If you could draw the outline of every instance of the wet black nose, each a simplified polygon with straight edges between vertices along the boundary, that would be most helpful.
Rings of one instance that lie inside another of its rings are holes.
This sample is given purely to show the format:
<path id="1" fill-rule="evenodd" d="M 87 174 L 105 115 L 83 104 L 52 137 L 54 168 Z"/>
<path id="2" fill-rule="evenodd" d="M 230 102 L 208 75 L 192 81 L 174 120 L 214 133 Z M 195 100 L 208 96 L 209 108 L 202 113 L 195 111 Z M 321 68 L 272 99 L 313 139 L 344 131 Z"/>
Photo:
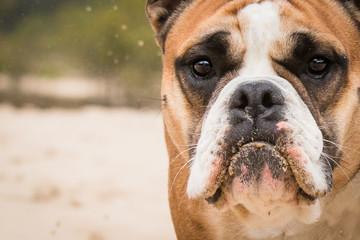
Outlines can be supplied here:
<path id="1" fill-rule="evenodd" d="M 245 84 L 238 88 L 230 98 L 230 108 L 231 114 L 235 119 L 232 120 L 240 121 L 251 118 L 253 120 L 260 119 L 263 121 L 276 121 L 281 117 L 281 113 L 284 105 L 284 98 L 279 88 L 270 82 L 264 81 L 258 81 L 246 84 Z"/>

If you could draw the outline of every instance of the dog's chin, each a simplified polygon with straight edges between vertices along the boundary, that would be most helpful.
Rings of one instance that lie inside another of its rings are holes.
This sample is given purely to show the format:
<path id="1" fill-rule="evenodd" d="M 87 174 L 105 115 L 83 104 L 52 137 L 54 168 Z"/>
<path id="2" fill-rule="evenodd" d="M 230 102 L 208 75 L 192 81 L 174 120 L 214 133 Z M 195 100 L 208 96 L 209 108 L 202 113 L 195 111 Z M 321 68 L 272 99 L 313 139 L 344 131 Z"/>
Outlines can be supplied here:
<path id="1" fill-rule="evenodd" d="M 291 166 L 291 160 L 282 154 L 278 147 L 266 142 L 252 142 L 242 146 L 234 153 L 226 167 L 226 171 L 221 179 L 214 185 L 219 186 L 213 195 L 206 198 L 206 201 L 220 209 L 224 209 L 237 206 L 245 209 L 260 216 L 269 217 L 272 212 L 276 212 L 282 209 L 287 209 L 297 207 L 308 206 L 315 203 L 316 197 L 309 194 L 301 188 L 294 173 Z"/>

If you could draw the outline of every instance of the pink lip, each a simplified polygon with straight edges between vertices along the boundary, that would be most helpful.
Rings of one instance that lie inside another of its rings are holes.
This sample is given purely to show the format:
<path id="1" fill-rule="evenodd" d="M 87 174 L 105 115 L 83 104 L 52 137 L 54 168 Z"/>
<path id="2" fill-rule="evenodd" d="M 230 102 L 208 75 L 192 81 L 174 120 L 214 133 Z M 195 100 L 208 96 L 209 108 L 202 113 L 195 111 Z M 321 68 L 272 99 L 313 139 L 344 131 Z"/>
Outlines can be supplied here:
<path id="1" fill-rule="evenodd" d="M 290 128 L 288 123 L 284 121 L 281 121 L 276 124 L 278 132 L 279 131 L 289 130 Z"/>
<path id="2" fill-rule="evenodd" d="M 301 149 L 294 146 L 283 147 L 283 154 L 278 154 L 283 155 L 284 153 L 284 161 L 288 162 L 288 166 L 291 170 L 290 174 L 294 176 L 294 186 L 298 185 L 303 191 L 311 196 L 317 197 L 322 195 L 322 193 L 317 192 L 315 188 L 312 176 L 306 171 L 304 167 L 308 162 L 306 158 L 305 158 Z M 226 159 L 221 157 L 217 157 L 212 163 L 211 171 L 210 176 L 206 185 L 206 190 L 204 196 L 206 198 L 212 197 L 217 191 L 223 185 L 225 180 L 228 179 L 226 175 L 233 176 L 232 168 L 230 167 L 232 160 Z M 271 171 L 268 164 L 266 164 L 263 170 L 262 177 L 263 175 L 263 183 L 265 187 L 265 185 L 274 191 L 281 185 L 281 180 L 274 179 Z M 251 145 L 259 148 L 272 146 L 268 144 L 261 142 L 254 142 L 256 143 L 251 143 Z M 245 175 L 249 170 L 246 165 L 242 164 L 240 168 L 241 168 L 241 175 Z M 284 127 L 285 123 L 281 123 L 279 127 Z M 297 192 L 295 190 L 294 194 Z"/>

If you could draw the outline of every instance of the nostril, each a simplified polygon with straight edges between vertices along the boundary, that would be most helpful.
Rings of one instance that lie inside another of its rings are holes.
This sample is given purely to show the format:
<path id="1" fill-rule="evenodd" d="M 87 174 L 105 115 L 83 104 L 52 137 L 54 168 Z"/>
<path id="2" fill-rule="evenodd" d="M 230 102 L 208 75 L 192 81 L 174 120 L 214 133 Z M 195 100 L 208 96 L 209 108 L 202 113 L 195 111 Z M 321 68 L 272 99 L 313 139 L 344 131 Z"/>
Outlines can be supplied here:
<path id="1" fill-rule="evenodd" d="M 245 94 L 241 94 L 239 101 L 239 105 L 238 107 L 243 110 L 245 110 L 245 109 L 249 104 L 249 102 L 247 96 Z"/>
<path id="2" fill-rule="evenodd" d="M 281 107 L 281 105 L 284 105 L 284 98 L 279 88 L 271 83 L 265 82 L 254 82 L 241 85 L 237 88 L 229 98 L 228 103 L 233 115 L 242 120 L 248 117 L 256 118 L 256 117 L 261 114 L 263 118 L 265 113 L 270 116 L 275 114 Z"/>
<path id="3" fill-rule="evenodd" d="M 273 101 L 272 94 L 270 92 L 266 92 L 263 96 L 262 101 L 262 105 L 267 108 L 271 108 L 274 104 L 275 105 Z"/>

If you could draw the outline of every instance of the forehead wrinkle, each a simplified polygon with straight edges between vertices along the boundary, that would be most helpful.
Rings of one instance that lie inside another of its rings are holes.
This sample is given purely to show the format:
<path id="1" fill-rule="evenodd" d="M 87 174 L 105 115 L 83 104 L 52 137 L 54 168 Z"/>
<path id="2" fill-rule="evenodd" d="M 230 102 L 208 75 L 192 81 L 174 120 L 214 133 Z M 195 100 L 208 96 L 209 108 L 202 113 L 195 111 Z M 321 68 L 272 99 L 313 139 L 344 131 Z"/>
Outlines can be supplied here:
<path id="1" fill-rule="evenodd" d="M 198 0 L 193 2 L 179 17 L 171 29 L 165 42 L 165 46 L 167 53 L 164 59 L 164 63 L 168 69 L 172 69 L 172 65 L 167 65 L 175 58 L 182 53 L 187 46 L 195 43 L 198 36 L 203 35 L 205 32 L 210 33 L 212 27 L 214 32 L 218 27 L 217 31 L 222 30 L 226 30 L 232 32 L 236 29 L 236 31 L 240 31 L 240 27 L 236 18 L 238 11 L 246 6 L 246 5 L 262 1 L 256 0 L 222 0 L 202 1 Z M 221 18 L 222 24 L 218 23 Z"/>
<path id="2" fill-rule="evenodd" d="M 212 1 L 194 1 L 191 5 L 187 7 L 179 17 L 174 25 L 169 32 L 165 44 L 166 54 L 169 59 L 173 59 L 180 48 L 186 42 L 194 36 L 194 32 L 198 31 L 199 26 L 205 21 L 210 18 L 218 12 L 229 0 L 214 0 Z"/>
<path id="3" fill-rule="evenodd" d="M 195 34 L 184 42 L 180 46 L 175 54 L 176 58 L 183 56 L 187 51 L 195 47 L 202 45 L 206 46 L 206 45 L 211 47 L 212 42 L 220 42 L 218 41 L 212 41 L 212 37 L 222 34 L 223 38 L 223 42 L 228 44 L 229 50 L 234 57 L 238 56 L 239 48 L 241 51 L 243 44 L 241 40 L 241 35 L 239 38 L 239 24 L 235 16 L 224 16 L 221 23 L 218 22 L 216 17 L 212 20 L 206 24 L 200 26 L 198 30 L 199 34 Z"/>

